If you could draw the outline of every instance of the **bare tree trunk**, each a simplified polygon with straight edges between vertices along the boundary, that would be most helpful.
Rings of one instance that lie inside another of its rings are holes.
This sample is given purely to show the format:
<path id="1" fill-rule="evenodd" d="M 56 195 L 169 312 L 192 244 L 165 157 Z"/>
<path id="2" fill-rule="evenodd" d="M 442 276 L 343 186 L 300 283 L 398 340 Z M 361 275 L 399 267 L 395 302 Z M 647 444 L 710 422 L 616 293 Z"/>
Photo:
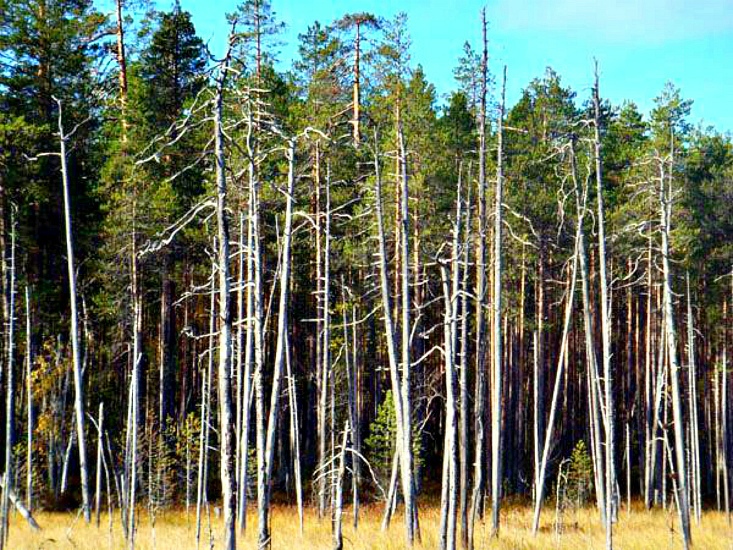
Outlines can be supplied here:
<path id="1" fill-rule="evenodd" d="M 538 533 L 541 508 L 544 497 L 546 472 L 550 451 L 554 444 L 553 435 L 555 419 L 557 412 L 559 396 L 565 368 L 569 334 L 576 286 L 580 230 L 583 216 L 581 211 L 578 220 L 578 228 L 576 232 L 574 249 L 569 276 L 567 297 L 561 341 L 555 380 L 546 431 L 544 435 L 539 470 L 536 475 L 535 499 L 533 521 L 533 535 Z"/>
<path id="2" fill-rule="evenodd" d="M 237 474 L 235 470 L 235 421 L 232 409 L 232 314 L 230 304 L 229 253 L 229 224 L 226 210 L 227 190 L 223 127 L 223 98 L 225 82 L 229 68 L 229 62 L 233 45 L 233 33 L 229 40 L 229 49 L 219 68 L 214 109 L 214 145 L 215 149 L 217 198 L 216 204 L 219 287 L 219 336 L 218 385 L 220 434 L 220 461 L 224 525 L 224 549 L 229 550 L 236 550 L 236 530 L 235 525 L 237 501 L 236 496 Z"/>
<path id="3" fill-rule="evenodd" d="M 339 462 L 336 480 L 335 499 L 332 524 L 333 534 L 333 546 L 334 550 L 343 550 L 343 545 L 342 517 L 343 513 L 343 486 L 346 468 L 346 463 L 345 458 L 348 441 L 349 429 L 349 423 L 347 420 L 344 430 L 341 448 L 339 455 Z"/>
<path id="4" fill-rule="evenodd" d="M 714 403 L 715 444 L 715 478 L 716 510 L 721 511 L 721 475 L 723 472 L 723 442 L 721 424 L 721 409 L 722 407 L 720 375 L 719 369 L 714 369 L 713 387 Z M 727 356 L 725 344 L 723 345 L 722 356 L 722 370 L 725 371 L 727 367 Z M 726 305 L 724 301 L 724 312 Z"/>
<path id="5" fill-rule="evenodd" d="M 494 355 L 493 363 L 494 371 L 492 405 L 492 532 L 497 538 L 499 533 L 502 469 L 501 429 L 502 423 L 502 388 L 503 384 L 502 367 L 502 342 L 501 319 L 502 298 L 501 294 L 502 276 L 502 224 L 503 178 L 503 127 L 505 103 L 506 73 L 506 66 L 504 66 L 502 85 L 502 91 L 497 128 L 497 165 L 495 195 L 494 236 L 494 263 L 493 322 L 494 340 L 492 348 Z"/>
<path id="6" fill-rule="evenodd" d="M 330 201 L 330 166 L 327 166 L 327 171 L 325 185 L 325 205 L 323 235 L 322 285 L 320 298 L 321 304 L 321 344 L 320 348 L 322 363 L 320 369 L 321 376 L 319 410 L 321 431 L 319 435 L 321 467 L 324 467 L 327 461 L 326 456 L 326 442 L 328 431 L 326 427 L 326 418 L 327 406 L 330 406 L 333 415 L 334 403 L 328 397 L 333 387 L 330 345 L 331 347 L 331 323 L 330 310 L 331 294 L 330 289 L 331 269 L 330 265 L 331 255 L 331 237 L 330 226 L 331 222 Z M 322 515 L 325 510 L 327 477 L 332 476 L 320 475 L 319 506 Z M 331 438 L 336 436 L 331 430 Z M 316 238 L 320 240 L 320 235 Z"/>
<path id="7" fill-rule="evenodd" d="M 14 426 L 15 422 L 14 413 L 14 395 L 15 321 L 16 270 L 15 265 L 16 253 L 15 249 L 16 241 L 16 230 L 15 213 L 11 211 L 10 243 L 8 303 L 7 329 L 5 347 L 6 373 L 5 381 L 6 385 L 6 413 L 4 471 L 4 479 L 5 483 L 2 493 L 2 500 L 0 508 L 0 550 L 4 548 L 9 536 L 9 511 L 10 495 L 14 482 L 13 464 Z M 7 261 L 3 256 L 3 262 Z"/>
<path id="8" fill-rule="evenodd" d="M 692 496 L 696 522 L 699 526 L 701 520 L 702 510 L 700 463 L 699 432 L 697 394 L 696 388 L 697 384 L 695 352 L 695 333 L 689 277 L 689 271 L 686 275 L 687 315 L 688 379 L 690 398 L 689 406 L 690 410 L 690 433 L 692 481 Z"/>
<path id="9" fill-rule="evenodd" d="M 348 304 L 346 298 L 346 291 L 343 276 L 341 282 L 342 296 L 343 328 L 345 365 L 347 377 L 347 400 L 349 425 L 355 427 L 357 423 L 356 416 L 357 418 L 356 402 L 358 394 L 358 390 L 356 380 L 357 375 L 355 358 L 356 360 L 356 355 L 351 354 L 351 347 L 355 353 L 356 341 L 356 337 L 350 346 L 348 311 Z M 358 485 L 358 466 L 360 461 L 357 454 L 352 460 L 352 492 L 354 520 L 354 527 L 358 527 L 358 510 L 359 506 Z M 352 446 L 356 452 L 360 452 L 357 443 L 356 429 L 352 428 Z M 356 328 L 356 317 L 354 314 L 352 330 L 355 334 Z"/>
<path id="10" fill-rule="evenodd" d="M 216 329 L 216 263 L 212 261 L 210 298 L 209 331 L 207 357 L 207 369 L 202 373 L 201 392 L 201 418 L 198 465 L 197 470 L 197 498 L 196 521 L 196 539 L 198 548 L 200 539 L 201 529 L 202 508 L 208 501 L 207 491 L 208 473 L 208 457 L 211 403 L 211 390 L 214 362 L 214 341 Z"/>
<path id="11" fill-rule="evenodd" d="M 403 433 L 401 462 L 403 495 L 405 503 L 405 519 L 407 544 L 412 547 L 415 538 L 420 538 L 414 476 L 414 465 L 412 444 L 411 361 L 411 290 L 409 262 L 410 253 L 409 244 L 409 192 L 407 168 L 407 159 L 399 101 L 397 107 L 397 143 L 399 154 L 400 173 L 401 213 L 400 219 L 401 223 L 400 248 L 402 260 L 401 267 L 401 356 L 402 374 L 401 387 Z"/>
<path id="12" fill-rule="evenodd" d="M 248 170 L 247 263 L 247 327 L 245 347 L 245 367 L 243 397 L 246 401 L 243 408 L 241 455 L 239 479 L 239 516 L 238 520 L 240 532 L 244 533 L 246 526 L 247 494 L 247 473 L 250 414 L 250 402 L 252 366 L 254 361 L 254 388 L 261 388 L 257 381 L 261 379 L 261 368 L 263 361 L 262 326 L 262 294 L 259 246 L 259 185 L 256 178 L 255 147 L 252 138 L 253 122 L 250 115 L 247 138 Z M 260 391 L 256 391 L 257 407 L 262 403 Z M 257 424 L 259 430 L 260 420 L 263 416 L 258 408 Z M 258 480 L 260 470 L 258 453 Z"/>
<path id="13" fill-rule="evenodd" d="M 396 507 L 398 478 L 399 476 L 399 451 L 395 448 L 392 459 L 390 481 L 385 503 L 385 508 L 381 525 L 381 530 L 386 531 L 389 526 Z"/>
<path id="14" fill-rule="evenodd" d="M 457 329 L 460 285 L 461 281 L 460 262 L 461 225 L 462 217 L 461 175 L 459 174 L 456 203 L 456 212 L 453 227 L 453 236 L 451 250 L 451 271 L 449 276 L 447 265 L 440 264 L 444 306 L 443 322 L 444 340 L 443 350 L 446 382 L 446 425 L 444 455 L 444 463 L 442 515 L 446 519 L 440 523 L 445 532 L 445 536 L 441 536 L 442 547 L 452 550 L 456 547 L 456 514 L 458 507 L 459 481 L 458 448 L 458 424 L 456 359 Z"/>
<path id="15" fill-rule="evenodd" d="M 663 300 L 668 353 L 672 394 L 672 407 L 674 426 L 676 464 L 678 477 L 677 481 L 680 523 L 685 549 L 691 544 L 687 484 L 682 403 L 682 399 L 679 381 L 679 368 L 677 354 L 677 336 L 673 308 L 672 295 L 671 271 L 669 257 L 670 252 L 669 237 L 671 225 L 671 209 L 673 197 L 672 189 L 673 177 L 671 173 L 666 176 L 663 162 L 660 166 L 660 219 L 662 231 Z"/>
<path id="16" fill-rule="evenodd" d="M 245 238 L 244 215 L 240 211 L 239 237 L 237 308 L 237 330 L 236 335 L 237 347 L 237 404 L 236 408 L 237 436 L 237 484 L 238 490 L 237 501 L 237 520 L 241 533 L 243 529 L 242 516 L 247 512 L 243 510 L 243 504 L 247 498 L 241 494 L 246 492 L 246 469 L 248 446 L 249 409 L 251 350 L 251 318 L 250 314 L 251 294 L 249 271 L 251 254 L 249 234 L 245 246 Z M 245 265 L 247 270 L 247 275 L 245 284 Z M 246 296 L 246 311 L 245 308 L 245 294 Z"/>
<path id="17" fill-rule="evenodd" d="M 591 313 L 591 305 L 588 262 L 583 224 L 579 219 L 578 225 L 579 237 L 579 263 L 581 278 L 586 359 L 588 372 L 589 407 L 591 418 L 592 450 L 594 458 L 594 466 L 596 497 L 602 523 L 606 525 L 605 462 L 602 441 L 601 423 L 602 409 L 600 399 L 600 389 L 597 356 L 594 339 L 595 330 Z M 584 217 L 586 210 L 587 184 L 583 188 L 582 193 L 579 185 L 574 145 L 571 141 L 571 166 L 576 202 L 576 208 L 580 217 Z"/>
<path id="18" fill-rule="evenodd" d="M 315 190 L 315 234 L 316 276 L 316 370 L 318 394 L 317 413 L 318 459 L 321 467 L 327 463 L 327 439 L 326 414 L 328 397 L 328 377 L 322 368 L 327 364 L 323 357 L 325 340 L 323 336 L 324 293 L 323 288 L 324 279 L 323 272 L 322 233 L 321 191 L 320 142 L 316 141 L 314 148 L 314 162 L 313 175 Z M 318 516 L 320 520 L 325 514 L 327 495 L 326 487 L 327 476 L 318 477 Z"/>
<path id="19" fill-rule="evenodd" d="M 631 457 L 630 428 L 628 421 L 625 425 L 625 449 L 626 471 L 626 480 L 627 502 L 627 514 L 630 514 L 631 510 Z"/>
<path id="20" fill-rule="evenodd" d="M 460 493 L 459 497 L 460 505 L 461 541 L 463 549 L 467 549 L 469 540 L 468 503 L 469 479 L 468 475 L 469 445 L 469 432 L 468 421 L 470 405 L 469 401 L 468 376 L 469 334 L 468 317 L 470 305 L 468 284 L 471 231 L 471 208 L 470 191 L 471 187 L 469 184 L 467 193 L 465 221 L 461 255 L 463 266 L 461 280 L 461 294 L 460 298 L 461 308 L 460 344 L 459 361 L 460 417 L 459 453 L 460 467 Z M 470 182 L 470 170 L 468 181 Z"/>
<path id="21" fill-rule="evenodd" d="M 644 465 L 644 503 L 646 509 L 650 509 L 653 501 L 652 488 L 653 482 L 652 445 L 656 445 L 652 438 L 656 432 L 656 428 L 653 424 L 653 368 L 652 363 L 653 359 L 652 344 L 652 295 L 653 291 L 652 280 L 652 242 L 650 233 L 647 252 L 647 281 L 646 290 L 647 294 L 645 338 L 645 404 Z"/>
<path id="22" fill-rule="evenodd" d="M 31 319 L 30 294 L 29 288 L 26 284 L 25 290 L 26 336 L 26 355 L 25 359 L 26 373 L 27 424 L 26 455 L 26 505 L 29 512 L 32 512 L 33 506 L 33 414 L 34 416 L 33 401 L 32 372 L 33 357 L 32 342 Z"/>
<path id="23" fill-rule="evenodd" d="M 8 490 L 8 498 L 10 502 L 14 506 L 16 510 L 27 522 L 34 531 L 38 531 L 41 529 L 39 525 L 33 517 L 31 512 L 27 509 L 19 498 L 12 490 Z M 5 490 L 6 486 L 4 479 L 0 478 L 0 489 Z"/>
<path id="24" fill-rule="evenodd" d="M 721 446 L 723 450 L 721 458 L 722 466 L 724 508 L 729 525 L 731 521 L 730 496 L 730 490 L 729 486 L 730 482 L 728 458 L 729 448 L 728 421 L 728 402 L 729 396 L 728 387 L 727 350 L 727 330 L 725 330 L 723 339 L 724 345 L 724 357 L 723 368 L 721 374 L 722 380 L 721 397 L 720 395 L 721 407 Z M 733 300 L 733 268 L 731 271 L 731 297 Z"/>
<path id="25" fill-rule="evenodd" d="M 79 336 L 76 283 L 76 271 L 74 258 L 73 235 L 71 214 L 70 191 L 67 163 L 66 145 L 69 137 L 64 133 L 62 103 L 59 99 L 54 98 L 58 106 L 58 125 L 60 149 L 61 171 L 63 187 L 65 231 L 70 300 L 70 327 L 72 347 L 74 387 L 75 391 L 74 403 L 76 423 L 77 443 L 79 458 L 82 501 L 82 508 L 85 520 L 88 524 L 91 519 L 85 429 L 84 394 Z"/>
<path id="26" fill-rule="evenodd" d="M 392 316 L 392 302 L 390 294 L 386 242 L 381 195 L 381 165 L 378 148 L 379 138 L 375 133 L 375 156 L 374 160 L 375 172 L 375 208 L 377 220 L 378 238 L 379 273 L 383 315 L 390 370 L 390 377 L 395 408 L 396 426 L 396 454 L 393 465 L 396 469 L 398 462 L 401 470 L 405 474 L 404 460 L 405 422 L 405 414 L 403 406 L 403 393 L 401 392 L 395 328 Z M 382 529 L 386 528 L 391 517 L 391 509 L 393 494 L 393 489 L 391 484 Z M 411 543 L 413 536 L 413 521 L 406 510 L 407 541 Z M 412 478 L 407 471 L 407 476 L 403 475 L 402 479 L 404 493 L 410 493 L 405 488 L 405 477 Z"/>
<path id="27" fill-rule="evenodd" d="M 286 330 L 286 373 L 288 389 L 289 406 L 290 414 L 290 440 L 293 463 L 296 499 L 301 534 L 303 534 L 304 527 L 303 491 L 302 488 L 300 453 L 300 439 L 296 388 L 294 375 L 292 371 L 289 338 Z"/>
<path id="28" fill-rule="evenodd" d="M 127 468 L 126 469 L 127 474 L 128 492 L 126 507 L 126 530 L 129 548 L 132 550 L 135 546 L 135 517 L 137 477 L 137 468 L 138 424 L 136 412 L 140 410 L 139 399 L 139 377 L 138 373 L 139 353 L 133 361 L 133 368 L 130 380 L 129 389 L 129 398 L 130 402 L 128 414 L 128 420 L 127 431 L 130 443 Z"/>
<path id="29" fill-rule="evenodd" d="M 270 406 L 264 452 L 264 469 L 262 482 L 264 491 L 259 503 L 259 524 L 258 547 L 262 550 L 270 547 L 271 543 L 269 520 L 272 472 L 274 467 L 275 449 L 275 440 L 279 410 L 280 388 L 284 369 L 285 357 L 285 347 L 287 343 L 286 333 L 288 325 L 288 306 L 291 263 L 291 252 L 295 179 L 295 140 L 290 138 L 286 154 L 288 163 L 288 180 L 286 194 L 285 226 L 283 232 L 282 257 L 281 261 L 279 285 L 280 294 L 279 298 L 277 334 Z"/>
<path id="30" fill-rule="evenodd" d="M 615 454 L 615 440 L 614 436 L 615 424 L 613 381 L 611 367 L 611 321 L 606 256 L 606 244 L 605 221 L 600 129 L 601 119 L 598 71 L 596 65 L 595 76 L 595 84 L 593 92 L 594 110 L 594 147 L 597 205 L 599 272 L 601 292 L 601 318 L 603 373 L 605 389 L 605 433 L 606 437 L 605 462 L 606 486 L 605 494 L 606 498 L 606 549 L 611 550 L 613 546 L 612 521 L 615 516 L 615 506 L 616 478 L 614 458 Z"/>
<path id="31" fill-rule="evenodd" d="M 486 114 L 488 71 L 488 52 L 486 9 L 482 9 L 481 16 L 483 51 L 481 66 L 481 82 L 479 120 L 479 168 L 477 201 L 478 199 L 478 228 L 476 256 L 476 371 L 475 408 L 474 413 L 475 423 L 474 470 L 473 490 L 468 533 L 468 548 L 473 549 L 474 544 L 473 535 L 476 518 L 480 511 L 484 488 L 483 480 L 485 433 L 484 421 L 485 407 L 485 361 L 484 310 L 486 299 L 486 208 L 485 200 L 486 186 Z"/>
<path id="32" fill-rule="evenodd" d="M 100 526 L 101 500 L 102 462 L 103 460 L 103 436 L 104 414 L 104 403 L 100 401 L 97 425 L 97 434 L 98 438 L 97 445 L 97 452 L 95 493 L 95 513 L 97 528 L 101 527 Z"/>

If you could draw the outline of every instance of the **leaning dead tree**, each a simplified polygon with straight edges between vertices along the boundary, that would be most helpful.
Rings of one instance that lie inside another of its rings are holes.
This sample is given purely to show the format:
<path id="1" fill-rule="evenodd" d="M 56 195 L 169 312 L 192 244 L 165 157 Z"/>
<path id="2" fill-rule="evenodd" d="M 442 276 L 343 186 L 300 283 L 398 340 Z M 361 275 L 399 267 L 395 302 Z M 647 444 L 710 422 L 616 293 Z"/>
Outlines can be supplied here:
<path id="1" fill-rule="evenodd" d="M 67 143 L 79 127 L 78 125 L 68 133 L 64 131 L 62 101 L 54 97 L 58 107 L 58 129 L 60 165 L 63 188 L 64 218 L 70 305 L 70 332 L 72 347 L 72 361 L 74 392 L 74 407 L 76 423 L 76 432 L 80 473 L 80 481 L 82 497 L 82 508 L 85 521 L 89 523 L 91 519 L 90 501 L 85 428 L 85 405 L 78 317 L 76 271 L 74 253 L 69 174 L 67 163 Z"/>
<path id="2" fill-rule="evenodd" d="M 677 478 L 676 482 L 677 492 L 677 504 L 684 547 L 688 548 L 691 543 L 689 501 L 684 419 L 680 379 L 680 366 L 678 360 L 676 323 L 674 314 L 670 252 L 670 239 L 672 208 L 674 197 L 674 131 L 670 129 L 670 154 L 658 159 L 659 173 L 659 202 L 663 283 L 663 309 L 665 333 L 669 366 L 669 374 L 671 386 L 672 413 L 674 426 L 674 444 Z"/>
<path id="3" fill-rule="evenodd" d="M 411 441 L 405 433 L 409 431 L 409 421 L 404 400 L 406 394 L 404 377 L 408 373 L 400 374 L 400 361 L 398 357 L 397 337 L 394 319 L 387 260 L 387 250 L 383 209 L 381 200 L 382 190 L 381 164 L 378 135 L 375 130 L 374 144 L 374 196 L 377 221 L 380 290 L 389 363 L 390 380 L 394 402 L 396 425 L 396 449 L 393 462 L 393 479 L 400 468 L 403 494 L 406 501 L 405 508 L 406 536 L 408 544 L 412 544 L 415 535 L 414 486 L 412 478 L 411 459 L 407 457 L 412 455 Z M 407 335 L 407 341 L 402 341 L 402 354 L 403 364 L 406 368 L 405 356 L 409 359 L 409 351 L 404 348 L 409 346 L 410 330 L 403 326 L 403 338 Z M 404 201 L 403 213 L 406 214 L 407 196 L 406 182 L 404 178 L 400 192 Z M 387 500 L 387 511 L 392 507 L 392 493 Z M 409 300 L 405 302 L 403 296 L 403 306 L 409 307 Z M 407 247 L 405 242 L 401 243 L 404 252 Z M 406 241 L 408 234 L 406 230 L 403 234 Z M 411 464 L 409 469 L 405 467 L 405 463 Z M 393 484 L 389 484 L 391 494 Z M 406 253 L 403 258 L 410 257 Z M 409 322 L 409 312 L 406 315 Z"/>
<path id="4" fill-rule="evenodd" d="M 258 502 L 258 548 L 262 550 L 271 547 L 270 518 L 272 479 L 275 457 L 276 435 L 280 405 L 281 387 L 285 368 L 288 322 L 288 316 L 292 247 L 294 198 L 296 178 L 295 170 L 296 162 L 296 138 L 286 138 L 287 144 L 285 154 L 288 163 L 287 176 L 287 187 L 283 192 L 286 197 L 285 222 L 282 236 L 281 255 L 278 284 L 279 288 L 278 317 L 269 414 L 267 419 L 266 432 L 258 435 L 258 444 L 263 445 L 263 461 L 257 467 L 261 469 L 259 483 L 260 487 Z M 262 372 L 257 382 L 262 392 Z M 263 431 L 264 426 L 258 426 L 258 431 Z"/>
<path id="5" fill-rule="evenodd" d="M 559 400 L 567 361 L 566 356 L 568 352 L 569 338 L 577 279 L 577 274 L 579 245 L 581 240 L 583 219 L 585 214 L 585 196 L 580 202 L 582 207 L 577 214 L 577 222 L 574 243 L 574 248 L 568 278 L 566 302 L 563 318 L 562 333 L 557 361 L 556 376 L 552 392 L 549 414 L 546 431 L 542 438 L 541 457 L 538 468 L 535 474 L 535 487 L 533 525 L 533 534 L 538 534 L 542 503 L 544 499 L 546 476 L 550 453 L 555 443 L 553 436 L 555 425 L 555 420 L 559 406 Z"/>

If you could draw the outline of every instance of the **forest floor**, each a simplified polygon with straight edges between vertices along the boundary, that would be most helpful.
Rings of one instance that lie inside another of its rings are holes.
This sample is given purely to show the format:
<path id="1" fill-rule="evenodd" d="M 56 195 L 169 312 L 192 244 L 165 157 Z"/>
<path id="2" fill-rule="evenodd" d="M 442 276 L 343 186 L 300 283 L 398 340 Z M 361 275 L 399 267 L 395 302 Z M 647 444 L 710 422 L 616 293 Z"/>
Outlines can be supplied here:
<path id="1" fill-rule="evenodd" d="M 529 506 L 509 505 L 502 510 L 501 535 L 498 540 L 489 538 L 489 525 L 479 522 L 475 538 L 475 549 L 602 549 L 605 545 L 605 536 L 596 511 L 592 508 L 566 511 L 562 519 L 562 532 L 558 535 L 555 530 L 555 511 L 549 506 L 543 514 L 540 533 L 534 538 L 531 531 L 532 512 Z M 90 550 L 125 549 L 118 515 L 114 515 L 113 528 L 110 534 L 108 516 L 103 515 L 99 529 L 94 523 L 87 525 L 74 513 L 51 513 L 41 512 L 35 515 L 43 530 L 34 533 L 18 514 L 13 513 L 8 548 L 15 550 L 60 549 Z M 675 511 L 657 510 L 648 512 L 635 505 L 630 514 L 622 507 L 614 532 L 614 546 L 620 550 L 675 549 L 682 548 Z M 183 510 L 159 513 L 153 522 L 147 511 L 141 511 L 135 547 L 142 550 L 185 550 L 197 548 L 195 536 L 195 509 L 187 513 Z M 272 524 L 274 550 L 327 549 L 332 547 L 329 520 L 318 521 L 312 508 L 306 510 L 304 532 L 300 532 L 297 509 L 281 506 L 274 509 Z M 344 548 L 389 550 L 404 548 L 402 515 L 396 516 L 388 532 L 380 531 L 381 506 L 362 506 L 359 527 L 355 532 L 349 508 L 344 513 Z M 700 526 L 693 523 L 692 537 L 695 548 L 709 550 L 733 550 L 733 530 L 722 512 L 705 512 Z M 439 508 L 423 506 L 420 510 L 422 541 L 416 548 L 438 549 Z M 211 528 L 204 517 L 199 548 L 203 550 L 220 548 L 221 520 L 216 518 L 212 507 Z M 256 516 L 251 514 L 245 539 L 240 539 L 238 546 L 245 549 L 256 548 Z"/>

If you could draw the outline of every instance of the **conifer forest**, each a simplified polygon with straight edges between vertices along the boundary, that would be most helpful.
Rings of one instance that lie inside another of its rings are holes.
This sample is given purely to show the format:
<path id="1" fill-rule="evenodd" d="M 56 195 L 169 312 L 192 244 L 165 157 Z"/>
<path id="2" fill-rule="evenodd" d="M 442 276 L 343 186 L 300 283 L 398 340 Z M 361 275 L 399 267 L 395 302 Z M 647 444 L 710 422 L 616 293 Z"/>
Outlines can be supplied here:
<path id="1" fill-rule="evenodd" d="M 552 67 L 525 84 L 516 102 L 506 100 L 512 68 L 493 63 L 490 11 L 475 13 L 474 43 L 457 44 L 453 91 L 443 98 L 411 55 L 409 16 L 354 12 L 324 23 L 281 21 L 276 0 L 243 0 L 234 12 L 219 14 L 222 50 L 215 53 L 198 33 L 185 2 L 162 8 L 136 0 L 0 0 L 0 229 L 1 271 L 0 550 L 24 548 L 335 548 L 709 548 L 732 541 L 731 514 L 733 316 L 733 137 L 691 120 L 692 99 L 671 83 L 660 89 L 647 113 L 630 98 L 616 105 L 604 97 L 603 60 L 588 52 L 587 89 L 573 91 Z M 301 30 L 293 62 L 277 60 L 285 24 Z"/>

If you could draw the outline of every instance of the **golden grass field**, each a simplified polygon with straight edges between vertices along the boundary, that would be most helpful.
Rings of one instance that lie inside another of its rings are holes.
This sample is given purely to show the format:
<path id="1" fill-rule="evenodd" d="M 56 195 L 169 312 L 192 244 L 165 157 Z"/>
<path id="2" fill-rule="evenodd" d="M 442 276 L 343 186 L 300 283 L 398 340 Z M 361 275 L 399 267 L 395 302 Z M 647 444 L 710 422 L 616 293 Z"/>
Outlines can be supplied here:
<path id="1" fill-rule="evenodd" d="M 555 513 L 549 506 L 543 514 L 541 531 L 536 538 L 531 534 L 531 510 L 528 506 L 510 505 L 503 508 L 500 539 L 490 539 L 488 525 L 477 525 L 476 549 L 604 549 L 605 535 L 595 510 L 590 508 L 564 514 L 562 534 L 558 536 L 554 530 Z M 13 514 L 8 548 L 12 550 L 61 549 L 92 550 L 125 549 L 118 516 L 114 515 L 114 526 L 110 537 L 108 517 L 103 515 L 100 529 L 93 525 L 85 525 L 82 519 L 71 513 L 40 513 L 35 515 L 43 530 L 34 533 L 17 514 Z M 674 549 L 682 548 L 677 527 L 677 518 L 674 511 L 655 510 L 648 513 L 640 507 L 629 513 L 623 508 L 619 514 L 619 522 L 614 528 L 615 547 L 621 550 Z M 141 509 L 135 547 L 144 550 L 181 550 L 196 549 L 195 530 L 195 512 L 169 511 L 158 515 L 153 527 L 149 514 Z M 279 507 L 273 511 L 273 549 L 331 549 L 330 523 L 325 520 L 319 522 L 312 509 L 306 511 L 304 533 L 300 532 L 297 511 L 291 507 Z M 349 510 L 344 515 L 344 548 L 349 549 L 368 549 L 387 550 L 404 548 L 402 517 L 398 515 L 387 532 L 380 531 L 381 506 L 363 507 L 358 531 L 354 531 Z M 693 543 L 695 548 L 733 550 L 733 530 L 722 513 L 706 512 L 700 525 L 693 524 Z M 439 508 L 423 506 L 420 511 L 422 542 L 417 548 L 434 549 L 438 547 Z M 239 540 L 238 548 L 255 549 L 256 518 L 251 514 L 246 538 Z M 213 548 L 219 548 L 220 520 L 215 519 L 212 515 Z M 207 523 L 204 519 L 200 546 L 202 550 L 210 549 Z"/>

